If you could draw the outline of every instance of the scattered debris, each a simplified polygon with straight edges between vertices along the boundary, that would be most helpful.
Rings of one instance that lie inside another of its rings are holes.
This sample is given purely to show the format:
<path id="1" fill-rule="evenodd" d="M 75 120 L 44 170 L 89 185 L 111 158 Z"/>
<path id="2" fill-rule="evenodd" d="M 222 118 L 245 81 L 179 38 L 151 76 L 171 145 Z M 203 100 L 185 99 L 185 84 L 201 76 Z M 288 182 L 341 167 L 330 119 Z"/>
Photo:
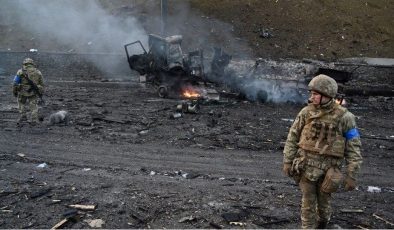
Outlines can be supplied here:
<path id="1" fill-rule="evenodd" d="M 291 123 L 294 122 L 294 119 L 289 119 L 283 118 L 281 119 L 282 121 L 291 122 Z"/>
<path id="2" fill-rule="evenodd" d="M 74 208 L 87 211 L 91 211 L 96 209 L 96 205 L 85 205 L 75 204 L 73 205 L 68 205 L 68 207 Z"/>
<path id="3" fill-rule="evenodd" d="M 36 166 L 38 168 L 46 168 L 48 165 L 46 163 L 42 163 Z"/>
<path id="4" fill-rule="evenodd" d="M 69 123 L 70 118 L 70 114 L 66 111 L 64 110 L 62 110 L 51 114 L 48 120 L 48 125 L 60 124 L 62 123 L 66 125 L 70 124 Z"/>
<path id="5" fill-rule="evenodd" d="M 170 115 L 170 118 L 173 119 L 181 118 L 182 116 L 182 114 L 180 113 L 174 113 Z"/>
<path id="6" fill-rule="evenodd" d="M 185 217 L 181 218 L 178 222 L 180 223 L 193 221 L 197 219 L 196 218 L 190 215 L 190 216 Z"/>
<path id="7" fill-rule="evenodd" d="M 230 225 L 239 226 L 243 227 L 246 226 L 246 223 L 240 222 L 229 222 Z"/>
<path id="8" fill-rule="evenodd" d="M 381 192 L 381 188 L 373 186 L 368 186 L 368 187 L 367 191 L 373 193 L 380 193 Z"/>
<path id="9" fill-rule="evenodd" d="M 178 112 L 189 113 L 198 113 L 200 109 L 200 104 L 199 106 L 198 100 L 186 101 L 186 100 L 181 103 L 182 104 L 177 105 L 176 109 L 177 109 Z"/>
<path id="10" fill-rule="evenodd" d="M 198 177 L 202 174 L 194 173 L 185 173 L 181 175 L 183 176 L 181 177 L 183 177 L 187 179 L 193 179 Z"/>
<path id="11" fill-rule="evenodd" d="M 341 209 L 340 212 L 345 213 L 362 213 L 365 211 L 362 209 Z"/>
<path id="12" fill-rule="evenodd" d="M 55 199 L 51 201 L 51 204 L 56 204 L 62 202 L 62 200 Z"/>
<path id="13" fill-rule="evenodd" d="M 213 222 L 211 222 L 208 224 L 216 229 L 221 229 L 224 227 L 220 225 Z"/>
<path id="14" fill-rule="evenodd" d="M 389 226 L 394 226 L 394 223 L 387 220 L 382 217 L 378 216 L 375 212 L 372 216 L 379 220 L 381 220 L 385 222 L 385 223 L 391 225 Z"/>
<path id="15" fill-rule="evenodd" d="M 89 226 L 93 228 L 102 228 L 102 227 L 105 223 L 106 222 L 101 219 L 96 219 L 90 220 L 92 219 L 88 219 L 84 221 L 87 223 L 88 223 Z"/>
<path id="16" fill-rule="evenodd" d="M 262 38 L 272 38 L 273 36 L 273 35 L 269 30 L 265 29 L 262 29 L 264 30 L 260 32 L 259 36 Z"/>
<path id="17" fill-rule="evenodd" d="M 68 222 L 68 218 L 65 218 L 59 222 L 50 229 L 58 229 L 62 227 L 62 226 Z"/>
<path id="18" fill-rule="evenodd" d="M 140 135 L 144 135 L 148 133 L 150 131 L 148 130 L 143 130 L 139 132 Z"/>
<path id="19" fill-rule="evenodd" d="M 30 194 L 30 198 L 32 198 L 32 199 L 40 197 L 48 193 L 53 189 L 50 188 L 43 188 L 35 192 L 33 192 Z"/>

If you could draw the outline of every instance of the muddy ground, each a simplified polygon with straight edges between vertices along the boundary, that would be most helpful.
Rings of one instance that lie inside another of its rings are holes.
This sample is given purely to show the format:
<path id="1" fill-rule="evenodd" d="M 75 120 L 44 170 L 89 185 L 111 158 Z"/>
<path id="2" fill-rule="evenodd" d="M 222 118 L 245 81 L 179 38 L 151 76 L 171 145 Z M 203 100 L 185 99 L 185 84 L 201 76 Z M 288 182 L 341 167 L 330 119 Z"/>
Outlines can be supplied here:
<path id="1" fill-rule="evenodd" d="M 16 127 L 17 112 L 16 103 L 9 90 L 8 79 L 2 78 L 0 90 L 1 98 L 0 121 L 0 167 L 1 173 L 0 188 L 0 228 L 51 228 L 68 216 L 75 216 L 64 223 L 63 228 L 90 228 L 89 223 L 97 219 L 104 221 L 103 228 L 299 228 L 300 191 L 294 182 L 281 174 L 283 144 L 292 121 L 303 105 L 262 103 L 222 97 L 220 102 L 203 104 L 198 114 L 183 113 L 181 118 L 171 118 L 181 100 L 158 98 L 155 88 L 139 83 L 136 76 L 120 81 L 107 76 L 102 78 L 85 76 L 79 76 L 77 80 L 50 79 L 47 83 L 46 105 L 39 110 L 44 119 L 43 124 L 33 127 L 27 124 Z M 394 103 L 391 97 L 348 97 L 348 107 L 356 116 L 362 135 L 364 161 L 356 191 L 334 193 L 332 228 L 392 228 L 394 217 L 392 213 L 393 203 L 393 121 L 392 116 Z M 72 117 L 70 125 L 45 126 L 49 113 L 62 109 L 69 111 Z M 86 211 L 69 208 L 71 204 L 95 205 L 94 210 Z M 381 191 L 373 193 L 367 190 L 377 186 Z"/>
<path id="2" fill-rule="evenodd" d="M 161 99 L 152 86 L 139 83 L 137 75 L 116 76 L 103 74 L 93 76 L 89 73 L 53 75 L 42 69 L 47 85 L 46 104 L 39 109 L 44 123 L 33 127 L 27 124 L 17 128 L 16 121 L 18 116 L 16 100 L 10 92 L 11 75 L 18 70 L 0 65 L 0 228 L 51 228 L 61 221 L 66 220 L 61 227 L 68 228 L 106 228 L 300 228 L 300 190 L 294 182 L 282 174 L 282 153 L 288 130 L 294 118 L 303 105 L 291 103 L 273 104 L 247 101 L 238 98 L 222 97 L 219 102 L 203 103 L 198 114 L 183 113 L 180 118 L 173 118 L 181 99 Z M 192 1 L 193 10 L 186 12 L 183 27 L 169 28 L 171 32 L 184 34 L 186 45 L 219 44 L 236 57 L 242 51 L 255 57 L 332 59 L 357 56 L 393 57 L 392 35 L 393 1 L 369 1 L 301 1 L 296 4 L 291 1 L 230 1 L 220 5 L 215 1 Z M 362 154 L 364 159 L 356 191 L 334 193 L 331 228 L 360 228 L 377 229 L 394 227 L 393 202 L 394 182 L 392 178 L 393 172 L 394 124 L 393 120 L 394 102 L 391 94 L 384 96 L 353 95 L 346 98 L 348 109 L 356 115 L 362 138 Z M 0 50 L 25 51 L 35 47 L 40 51 L 64 52 L 70 48 L 61 46 L 45 35 L 39 36 L 20 31 L 16 25 L 1 24 Z M 155 32 L 150 20 L 154 20 L 149 10 L 128 7 L 129 1 L 115 1 L 111 13 L 124 15 L 138 11 L 148 33 Z M 347 88 L 362 87 L 367 91 L 382 85 L 393 86 L 391 70 L 379 83 L 369 74 L 355 82 L 350 82 Z M 46 126 L 49 114 L 64 109 L 71 113 L 71 125 Z M 93 210 L 83 210 L 68 207 L 73 204 L 94 205 Z M 235 41 L 248 44 L 246 51 L 230 45 Z M 315 20 L 307 12 L 326 15 Z M 230 40 L 225 40 L 221 35 L 233 33 Z M 210 25 L 207 31 L 198 25 Z M 176 10 L 170 9 L 169 15 L 177 14 Z M 199 18 L 204 22 L 185 20 Z M 272 35 L 265 38 L 264 31 Z"/>

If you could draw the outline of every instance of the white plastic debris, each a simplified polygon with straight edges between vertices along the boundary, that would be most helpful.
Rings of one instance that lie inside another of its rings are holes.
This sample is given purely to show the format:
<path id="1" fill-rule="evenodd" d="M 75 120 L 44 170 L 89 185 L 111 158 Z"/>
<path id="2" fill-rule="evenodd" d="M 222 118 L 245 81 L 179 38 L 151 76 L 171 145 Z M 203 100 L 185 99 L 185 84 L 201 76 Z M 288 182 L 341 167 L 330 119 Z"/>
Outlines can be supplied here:
<path id="1" fill-rule="evenodd" d="M 150 174 L 151 176 L 156 175 L 156 172 L 155 171 L 151 171 Z"/>
<path id="2" fill-rule="evenodd" d="M 170 118 L 174 119 L 182 117 L 182 114 L 180 113 L 175 113 L 171 115 Z"/>
<path id="3" fill-rule="evenodd" d="M 90 220 L 92 219 L 88 219 L 84 221 L 87 222 L 90 227 L 95 228 L 102 228 L 102 227 L 105 223 L 106 222 L 101 219 L 96 219 Z"/>
<path id="4" fill-rule="evenodd" d="M 84 168 L 83 171 L 86 171 L 84 172 L 89 171 L 92 169 L 90 168 Z"/>
<path id="5" fill-rule="evenodd" d="M 87 44 L 90 46 L 91 44 L 92 46 L 92 42 L 90 40 Z"/>
<path id="6" fill-rule="evenodd" d="M 290 122 L 294 122 L 294 119 L 281 118 L 283 119 L 280 120 Z"/>
<path id="7" fill-rule="evenodd" d="M 46 163 L 42 163 L 38 165 L 37 168 L 44 168 L 48 166 Z"/>
<path id="8" fill-rule="evenodd" d="M 148 133 L 150 131 L 148 130 L 143 130 L 139 132 L 139 134 L 144 135 Z"/>
<path id="9" fill-rule="evenodd" d="M 38 50 L 36 49 L 31 49 L 28 51 L 33 52 L 38 52 Z"/>
<path id="10" fill-rule="evenodd" d="M 380 193 L 381 192 L 381 188 L 373 186 L 368 186 L 368 187 L 367 191 L 373 193 Z"/>

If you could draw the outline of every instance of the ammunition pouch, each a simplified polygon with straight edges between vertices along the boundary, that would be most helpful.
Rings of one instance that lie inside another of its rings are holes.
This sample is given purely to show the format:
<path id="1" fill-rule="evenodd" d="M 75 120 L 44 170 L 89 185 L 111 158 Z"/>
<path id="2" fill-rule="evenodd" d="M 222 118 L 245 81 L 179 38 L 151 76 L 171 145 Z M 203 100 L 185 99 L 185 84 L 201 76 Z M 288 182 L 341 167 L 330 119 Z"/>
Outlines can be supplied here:
<path id="1" fill-rule="evenodd" d="M 332 167 L 327 170 L 327 171 L 324 179 L 321 185 L 320 190 L 325 193 L 333 193 L 337 191 L 339 187 L 343 182 L 343 175 L 339 169 L 340 168 L 335 167 Z"/>

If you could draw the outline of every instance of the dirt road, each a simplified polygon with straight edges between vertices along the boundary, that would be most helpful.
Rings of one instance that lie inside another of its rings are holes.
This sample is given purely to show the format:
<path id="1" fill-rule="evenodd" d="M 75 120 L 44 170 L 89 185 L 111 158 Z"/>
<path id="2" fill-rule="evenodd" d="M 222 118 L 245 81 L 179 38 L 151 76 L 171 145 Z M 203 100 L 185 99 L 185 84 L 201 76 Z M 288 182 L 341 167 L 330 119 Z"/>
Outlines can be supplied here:
<path id="1" fill-rule="evenodd" d="M 140 84 L 133 78 L 122 81 L 109 78 L 92 80 L 64 81 L 55 78 L 48 81 L 47 105 L 40 109 L 45 121 L 51 112 L 65 109 L 71 113 L 72 123 L 68 126 L 16 126 L 17 111 L 15 99 L 11 95 L 8 85 L 9 79 L 3 77 L 0 88 L 1 99 L 0 110 L 0 228 L 50 228 L 67 217 L 64 228 L 90 228 L 99 219 L 103 221 L 102 228 L 299 228 L 300 191 L 293 181 L 281 174 L 283 144 L 292 120 L 303 105 L 253 103 L 236 99 L 222 98 L 221 102 L 202 105 L 200 114 L 183 114 L 181 118 L 171 119 L 180 100 L 158 98 L 153 88 Z M 364 161 L 357 191 L 334 193 L 332 228 L 392 228 L 394 217 L 392 213 L 394 185 L 392 177 L 393 171 L 393 99 L 376 97 L 368 98 L 355 97 L 349 99 L 349 109 L 355 114 L 363 136 L 363 151 Z M 96 205 L 94 210 L 86 211 L 69 208 L 71 204 Z M 368 186 L 375 186 L 379 192 L 369 192 L 374 188 Z"/>

